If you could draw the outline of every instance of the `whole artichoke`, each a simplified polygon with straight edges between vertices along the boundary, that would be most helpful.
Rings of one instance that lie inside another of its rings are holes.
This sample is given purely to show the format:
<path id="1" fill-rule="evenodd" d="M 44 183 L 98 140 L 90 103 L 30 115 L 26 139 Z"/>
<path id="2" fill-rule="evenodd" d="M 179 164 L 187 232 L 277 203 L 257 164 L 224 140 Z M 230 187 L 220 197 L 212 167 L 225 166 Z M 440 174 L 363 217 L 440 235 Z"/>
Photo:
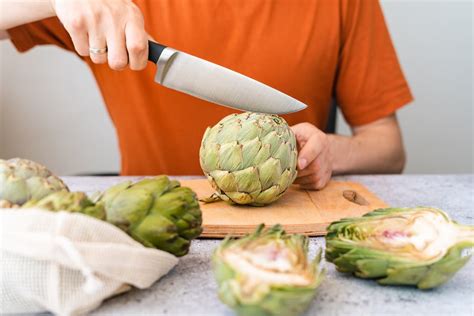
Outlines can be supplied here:
<path id="1" fill-rule="evenodd" d="M 24 159 L 14 158 L 16 159 L 4 160 L 0 159 L 0 200 L 5 200 L 11 203 L 20 205 L 31 199 L 39 199 L 54 192 L 61 191 L 68 191 L 67 186 L 63 183 L 61 179 L 52 174 L 47 168 L 42 165 L 32 161 Z"/>
<path id="2" fill-rule="evenodd" d="M 180 182 L 170 180 L 165 176 L 159 176 L 154 178 L 142 180 L 136 183 L 126 182 L 114 186 L 103 192 L 97 202 L 105 206 L 107 221 L 121 228 L 138 241 L 148 247 L 154 247 L 168 252 L 178 256 L 183 256 L 188 252 L 191 241 L 202 233 L 202 215 L 196 195 L 190 188 L 180 186 Z"/>
<path id="3" fill-rule="evenodd" d="M 474 242 L 474 227 L 457 224 L 449 218 L 447 214 L 436 208 L 417 207 L 419 208 L 395 208 L 379 209 L 358 218 L 348 218 L 332 223 L 328 228 L 328 233 L 326 237 L 326 259 L 336 265 L 338 270 L 342 272 L 351 272 L 362 278 L 376 278 L 380 284 L 413 285 L 421 289 L 433 288 L 447 282 L 469 260 Z"/>
<path id="4" fill-rule="evenodd" d="M 312 262 L 308 262 L 308 237 L 301 235 L 287 235 L 278 224 L 264 231 L 261 224 L 255 232 L 240 239 L 226 238 L 216 250 L 213 256 L 213 262 L 214 272 L 219 285 L 219 298 L 240 315 L 291 316 L 298 315 L 305 311 L 315 296 L 316 289 L 322 280 L 324 271 L 320 269 L 321 250 L 316 256 Z"/>
<path id="5" fill-rule="evenodd" d="M 216 125 L 207 129 L 203 137 L 200 152 L 200 164 L 205 174 L 217 192 L 219 199 L 239 204 L 248 204 L 258 206 L 266 205 L 278 199 L 294 181 L 297 173 L 296 169 L 297 153 L 295 135 L 283 118 L 273 115 L 246 112 L 241 114 L 233 114 L 224 118 Z"/>
<path id="6" fill-rule="evenodd" d="M 76 192 L 58 191 L 38 200 L 31 200 L 24 204 L 21 208 L 38 208 L 53 211 L 62 211 L 77 212 L 94 217 L 98 219 L 105 220 L 105 211 L 102 205 L 93 203 L 84 192 Z"/>

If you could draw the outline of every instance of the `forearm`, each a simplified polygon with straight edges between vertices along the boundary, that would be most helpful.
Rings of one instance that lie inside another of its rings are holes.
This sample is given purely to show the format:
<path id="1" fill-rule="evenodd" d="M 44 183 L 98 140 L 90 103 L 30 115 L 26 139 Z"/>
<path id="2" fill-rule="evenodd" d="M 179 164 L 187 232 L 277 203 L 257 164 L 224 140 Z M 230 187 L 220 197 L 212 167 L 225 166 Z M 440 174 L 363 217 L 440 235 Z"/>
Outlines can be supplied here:
<path id="1" fill-rule="evenodd" d="M 51 0 L 1 0 L 0 9 L 0 31 L 5 31 L 11 28 L 31 22 L 47 18 L 55 15 L 51 2 Z"/>
<path id="2" fill-rule="evenodd" d="M 329 135 L 329 140 L 330 152 L 333 170 L 333 174 L 344 174 L 393 173 L 401 173 L 405 164 L 405 155 L 400 131 L 395 117 L 383 119 L 379 122 L 371 124 L 370 128 L 354 129 L 354 136 Z"/>

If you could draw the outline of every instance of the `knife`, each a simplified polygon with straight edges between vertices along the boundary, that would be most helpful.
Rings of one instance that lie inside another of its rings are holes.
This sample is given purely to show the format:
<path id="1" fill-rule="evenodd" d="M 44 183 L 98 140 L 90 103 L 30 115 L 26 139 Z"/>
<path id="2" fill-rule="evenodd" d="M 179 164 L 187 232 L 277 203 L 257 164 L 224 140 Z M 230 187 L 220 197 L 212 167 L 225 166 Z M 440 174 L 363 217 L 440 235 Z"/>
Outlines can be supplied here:
<path id="1" fill-rule="evenodd" d="M 164 86 L 210 102 L 235 109 L 255 112 L 275 114 L 284 114 L 296 112 L 308 107 L 303 103 L 269 86 L 224 67 L 149 40 L 149 53 L 148 60 L 154 62 L 157 66 L 155 81 Z"/>

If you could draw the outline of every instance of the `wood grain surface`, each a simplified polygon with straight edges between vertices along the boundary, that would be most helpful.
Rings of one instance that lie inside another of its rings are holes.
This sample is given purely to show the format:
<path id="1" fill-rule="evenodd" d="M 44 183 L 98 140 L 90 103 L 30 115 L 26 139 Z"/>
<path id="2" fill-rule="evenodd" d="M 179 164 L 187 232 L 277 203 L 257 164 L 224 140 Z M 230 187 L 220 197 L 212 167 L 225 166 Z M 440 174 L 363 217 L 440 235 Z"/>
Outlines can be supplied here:
<path id="1" fill-rule="evenodd" d="M 203 214 L 203 233 L 200 237 L 221 238 L 229 234 L 240 236 L 251 232 L 261 223 L 268 225 L 281 224 L 288 233 L 300 233 L 312 236 L 320 236 L 325 234 L 326 227 L 333 221 L 346 217 L 360 216 L 374 209 L 386 207 L 388 205 L 361 184 L 352 182 L 331 181 L 326 188 L 320 191 L 308 191 L 302 190 L 295 186 L 290 187 L 283 197 L 272 204 L 262 207 L 231 205 L 221 201 L 207 204 L 201 202 L 201 207 Z M 214 192 L 207 180 L 203 179 L 181 181 L 182 185 L 190 187 L 197 193 L 199 198 L 208 197 Z M 344 197 L 344 191 L 354 191 L 358 198 L 356 201 L 351 201 Z M 360 201 L 365 201 L 365 203 L 356 203 Z"/>

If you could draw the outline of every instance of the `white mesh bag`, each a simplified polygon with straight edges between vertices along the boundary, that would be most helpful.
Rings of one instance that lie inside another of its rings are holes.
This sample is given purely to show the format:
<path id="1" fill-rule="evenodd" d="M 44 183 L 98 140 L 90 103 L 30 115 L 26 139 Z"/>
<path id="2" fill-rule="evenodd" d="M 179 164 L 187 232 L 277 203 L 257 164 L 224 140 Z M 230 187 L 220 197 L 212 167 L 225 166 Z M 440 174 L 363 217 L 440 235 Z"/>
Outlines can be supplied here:
<path id="1" fill-rule="evenodd" d="M 104 299 L 130 289 L 130 285 L 142 289 L 151 286 L 154 282 L 167 273 L 177 264 L 178 260 L 175 256 L 160 250 L 145 247 L 131 238 L 121 230 L 113 225 L 82 214 L 63 212 L 52 212 L 35 209 L 0 209 L 0 313 L 28 313 L 48 311 L 62 315 L 74 315 L 86 313 L 99 306 Z"/>

